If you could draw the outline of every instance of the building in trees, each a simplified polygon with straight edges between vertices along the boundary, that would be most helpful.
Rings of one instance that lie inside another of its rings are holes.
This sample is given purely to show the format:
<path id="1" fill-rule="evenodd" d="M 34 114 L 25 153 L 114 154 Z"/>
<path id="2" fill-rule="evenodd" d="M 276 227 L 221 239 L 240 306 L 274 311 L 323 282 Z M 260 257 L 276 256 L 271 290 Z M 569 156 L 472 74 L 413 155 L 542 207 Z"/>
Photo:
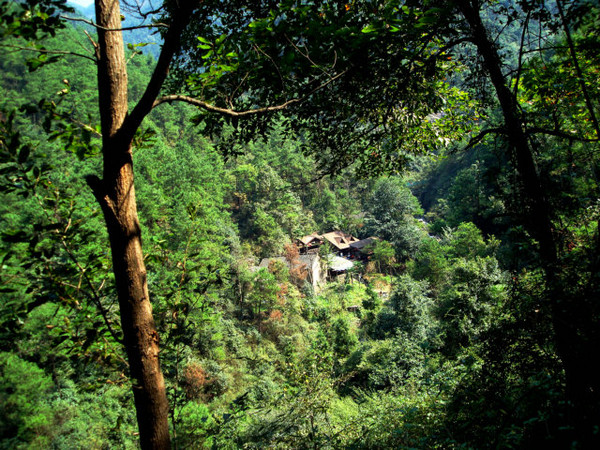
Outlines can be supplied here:
<path id="1" fill-rule="evenodd" d="M 360 240 L 353 236 L 342 231 L 337 231 L 325 233 L 322 237 L 328 242 L 340 253 L 345 256 L 350 255 L 351 251 L 351 244 L 358 242 Z"/>
<path id="2" fill-rule="evenodd" d="M 351 253 L 351 257 L 358 259 L 365 260 L 373 253 L 373 246 L 380 240 L 376 237 L 372 236 L 367 238 L 366 238 L 350 244 Z"/>
<path id="3" fill-rule="evenodd" d="M 334 251 L 341 253 L 344 256 L 349 256 L 354 253 L 351 244 L 355 244 L 361 242 L 355 237 L 342 231 L 337 230 L 326 233 L 322 235 L 315 233 L 305 236 L 297 240 L 297 245 L 301 254 L 308 253 L 317 253 L 320 247 L 327 242 L 332 245 Z M 356 250 L 365 246 L 364 246 L 354 249 Z"/>
<path id="4" fill-rule="evenodd" d="M 297 255 L 295 259 L 290 260 L 283 256 L 262 259 L 257 269 L 268 268 L 273 261 L 278 261 L 288 266 L 290 272 L 290 275 L 295 282 L 303 282 L 305 281 L 311 284 L 312 288 L 316 291 L 320 285 L 324 280 L 321 269 L 321 260 L 318 254 L 313 253 L 309 254 Z"/>
<path id="5" fill-rule="evenodd" d="M 318 253 L 320 247 L 324 242 L 323 237 L 316 233 L 311 234 L 298 239 L 297 238 L 296 244 L 299 250 L 300 254 L 314 253 Z"/>

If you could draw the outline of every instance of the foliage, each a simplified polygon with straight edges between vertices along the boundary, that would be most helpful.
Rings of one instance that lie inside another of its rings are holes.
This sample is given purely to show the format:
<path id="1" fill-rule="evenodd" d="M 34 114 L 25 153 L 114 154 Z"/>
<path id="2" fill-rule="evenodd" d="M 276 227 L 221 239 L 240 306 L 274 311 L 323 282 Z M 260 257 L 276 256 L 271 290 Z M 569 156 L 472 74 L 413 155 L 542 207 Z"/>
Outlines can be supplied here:
<path id="1" fill-rule="evenodd" d="M 262 5 L 219 4 L 208 1 L 186 39 L 184 53 L 170 89 L 185 79 L 184 90 L 226 108 L 252 108 L 300 97 L 304 100 L 271 120 L 261 116 L 247 125 L 199 113 L 189 106 L 163 104 L 152 112 L 136 137 L 134 155 L 150 292 L 161 345 L 174 443 L 179 447 L 480 448 L 495 447 L 572 446 L 576 437 L 566 396 L 566 375 L 556 344 L 549 289 L 558 285 L 567 312 L 563 318 L 580 333 L 578 356 L 592 360 L 598 338 L 598 156 L 593 117 L 598 110 L 587 106 L 581 80 L 594 102 L 597 98 L 596 8 L 585 2 L 572 2 L 567 11 L 583 76 L 578 74 L 559 22 L 530 2 L 480 2 L 487 27 L 498 32 L 497 44 L 519 76 L 510 83 L 536 148 L 535 159 L 552 209 L 558 256 L 556 276 L 551 280 L 540 263 L 539 247 L 528 227 L 528 213 L 514 159 L 504 140 L 484 131 L 502 128 L 498 106 L 484 79 L 473 50 L 462 42 L 466 24 L 451 2 L 278 3 L 278 10 Z M 56 14 L 40 9 L 58 2 L 0 3 L 1 58 L 0 173 L 1 204 L 0 447 L 135 447 L 135 420 L 115 310 L 109 262 L 98 212 L 81 176 L 96 171 L 99 163 L 92 66 L 70 56 L 50 65 L 17 50 L 14 29 L 22 19 L 32 38 L 55 32 Z M 368 275 L 326 284 L 318 293 L 303 289 L 302 275 L 280 262 L 256 271 L 260 257 L 299 257 L 287 244 L 301 235 L 338 228 L 363 237 L 375 236 Z M 132 53 L 128 69 L 132 99 L 139 98 L 155 64 L 152 58 Z M 76 30 L 70 26 L 57 32 L 60 41 L 32 49 L 79 51 Z M 399 150 L 433 150 L 435 142 L 457 149 L 442 160 L 412 158 Z M 408 175 L 357 180 L 358 175 L 402 168 L 415 169 Z M 521 26 L 538 25 L 546 45 L 541 51 Z M 468 130 L 475 134 L 468 155 L 458 151 Z M 597 373 L 585 366 L 583 381 Z M 30 6 L 38 8 L 32 17 L 23 14 Z M 453 87 L 468 86 L 469 96 Z"/>
<path id="2" fill-rule="evenodd" d="M 38 367 L 34 364 L 24 361 L 14 354 L 2 353 L 0 357 L 1 376 L 0 395 L 2 399 L 2 419 L 0 432 L 7 447 L 11 441 L 13 445 L 34 440 L 38 436 L 44 436 L 44 429 L 50 426 L 50 406 L 44 403 L 44 396 L 52 385 L 51 379 Z M 36 443 L 41 446 L 48 445 L 42 439 Z"/>
<path id="3" fill-rule="evenodd" d="M 369 235 L 376 236 L 389 242 L 393 245 L 396 255 L 403 261 L 415 255 L 421 240 L 421 231 L 414 216 L 422 213 L 417 200 L 406 186 L 403 186 L 401 179 L 394 179 L 382 178 L 375 184 L 371 198 L 365 203 L 368 214 L 365 219 L 365 230 Z"/>
<path id="4" fill-rule="evenodd" d="M 237 111 L 252 110 L 258 105 L 268 105 L 296 118 L 306 132 L 303 137 L 309 144 L 304 149 L 318 160 L 320 173 L 337 173 L 353 163 L 362 174 L 401 170 L 409 163 L 411 154 L 422 153 L 459 135 L 465 125 L 459 111 L 470 107 L 467 94 L 443 82 L 443 70 L 449 67 L 447 56 L 439 50 L 435 35 L 421 32 L 429 17 L 390 1 L 373 10 L 365 1 L 353 4 L 309 2 L 305 4 L 283 1 L 273 8 L 268 5 L 224 5 L 214 8 L 212 3 L 203 3 L 199 12 L 200 20 L 194 21 L 191 32 L 186 38 L 170 88 L 179 91 L 183 85 L 186 92 L 219 107 Z M 263 116 L 247 114 L 244 127 L 236 127 L 237 134 L 246 139 L 257 129 L 264 129 L 267 122 Z M 217 132 L 228 116 L 203 115 L 211 132 Z M 223 151 L 236 153 L 228 144 Z M 232 123 L 237 125 L 237 115 L 232 115 Z"/>

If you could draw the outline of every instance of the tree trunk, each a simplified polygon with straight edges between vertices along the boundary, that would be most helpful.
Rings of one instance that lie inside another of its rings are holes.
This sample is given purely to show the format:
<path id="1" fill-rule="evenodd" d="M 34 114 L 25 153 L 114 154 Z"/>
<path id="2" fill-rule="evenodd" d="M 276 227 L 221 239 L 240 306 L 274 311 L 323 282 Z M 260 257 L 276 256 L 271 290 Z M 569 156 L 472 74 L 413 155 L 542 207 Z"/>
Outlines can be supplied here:
<path id="1" fill-rule="evenodd" d="M 163 377 L 159 364 L 158 336 L 149 299 L 146 272 L 141 244 L 141 232 L 137 211 L 134 184 L 130 133 L 118 133 L 127 117 L 128 106 L 126 62 L 121 31 L 108 31 L 121 28 L 120 4 L 115 0 L 96 0 L 96 19 L 99 26 L 97 51 L 99 103 L 102 131 L 102 142 L 104 170 L 102 180 L 91 176 L 88 181 L 103 210 L 111 246 L 113 266 L 120 308 L 121 322 L 133 386 L 135 404 L 142 448 L 169 448 L 168 405 Z"/>
<path id="2" fill-rule="evenodd" d="M 501 70 L 502 65 L 500 57 L 482 22 L 477 4 L 468 0 L 459 0 L 456 4 L 468 23 L 473 40 L 483 60 L 484 67 L 488 73 L 501 107 L 505 123 L 505 132 L 510 145 L 515 152 L 517 167 L 523 187 L 528 215 L 528 227 L 534 238 L 538 240 L 542 266 L 545 270 L 547 281 L 547 293 L 550 304 L 557 352 L 561 359 L 565 375 L 567 399 L 570 405 L 570 423 L 576 431 L 577 437 L 588 443 L 593 439 L 593 426 L 597 421 L 598 380 L 595 372 L 588 367 L 590 359 L 595 360 L 594 355 L 598 349 L 591 349 L 580 323 L 585 310 L 577 306 L 584 303 L 583 299 L 575 299 L 567 295 L 562 287 L 559 272 L 558 248 L 551 219 L 551 208 L 545 194 L 535 163 L 534 157 L 518 107 L 517 100 L 507 85 Z"/>

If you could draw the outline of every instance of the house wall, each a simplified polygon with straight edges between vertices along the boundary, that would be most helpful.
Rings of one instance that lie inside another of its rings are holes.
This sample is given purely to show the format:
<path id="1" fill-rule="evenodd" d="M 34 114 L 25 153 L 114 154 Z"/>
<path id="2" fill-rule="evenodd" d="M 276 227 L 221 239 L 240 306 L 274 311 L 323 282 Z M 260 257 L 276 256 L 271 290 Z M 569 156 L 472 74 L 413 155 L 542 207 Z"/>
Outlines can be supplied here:
<path id="1" fill-rule="evenodd" d="M 313 261 L 312 268 L 311 267 L 312 282 L 313 288 L 316 292 L 318 289 L 320 283 L 321 285 L 322 280 L 321 279 L 321 271 L 320 258 L 316 257 Z"/>

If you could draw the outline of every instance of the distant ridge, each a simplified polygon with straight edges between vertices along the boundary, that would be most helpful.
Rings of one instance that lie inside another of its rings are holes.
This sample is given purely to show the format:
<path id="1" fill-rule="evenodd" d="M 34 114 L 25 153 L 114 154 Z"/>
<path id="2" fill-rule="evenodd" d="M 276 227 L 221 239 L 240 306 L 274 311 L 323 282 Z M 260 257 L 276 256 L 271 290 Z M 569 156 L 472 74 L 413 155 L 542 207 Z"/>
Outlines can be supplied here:
<path id="1" fill-rule="evenodd" d="M 94 4 L 92 4 L 86 7 L 71 2 L 67 2 L 68 5 L 76 10 L 76 14 L 80 15 L 91 20 L 95 19 L 95 9 Z"/>

